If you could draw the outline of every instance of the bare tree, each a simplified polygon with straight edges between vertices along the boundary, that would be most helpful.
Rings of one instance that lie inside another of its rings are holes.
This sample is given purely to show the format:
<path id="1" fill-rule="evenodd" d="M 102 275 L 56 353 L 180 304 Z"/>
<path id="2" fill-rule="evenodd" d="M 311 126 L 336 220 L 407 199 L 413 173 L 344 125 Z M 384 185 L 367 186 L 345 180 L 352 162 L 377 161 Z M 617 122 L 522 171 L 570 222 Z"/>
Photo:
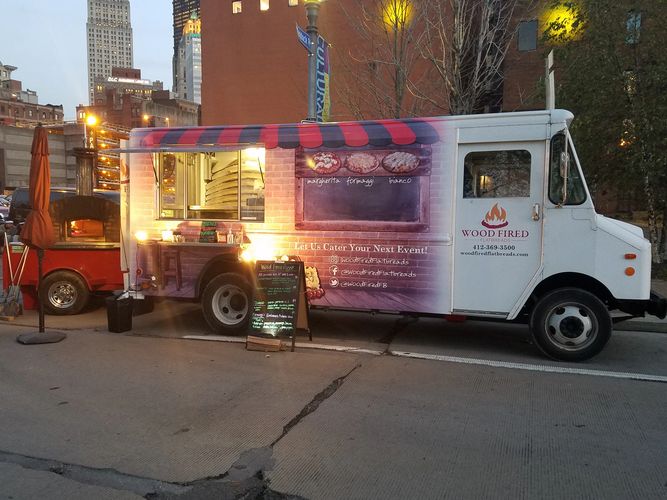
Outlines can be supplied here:
<path id="1" fill-rule="evenodd" d="M 343 102 L 355 118 L 395 118 L 419 115 L 425 103 L 423 99 L 415 99 L 408 89 L 425 77 L 425 66 L 421 57 L 421 51 L 417 45 L 420 27 L 423 27 L 423 11 L 417 4 L 422 0 L 356 0 L 351 7 L 345 2 L 338 3 L 357 39 L 340 45 L 337 62 L 342 65 L 344 77 L 337 80 L 336 90 L 338 100 Z"/>
<path id="2" fill-rule="evenodd" d="M 418 43 L 424 58 L 430 62 L 440 84 L 440 92 L 436 94 L 428 93 L 416 86 L 410 88 L 422 98 L 452 114 L 468 114 L 481 111 L 492 102 L 492 97 L 500 91 L 503 78 L 503 64 L 511 41 L 515 33 L 517 14 L 531 11 L 535 2 L 531 0 L 422 0 L 424 28 Z"/>

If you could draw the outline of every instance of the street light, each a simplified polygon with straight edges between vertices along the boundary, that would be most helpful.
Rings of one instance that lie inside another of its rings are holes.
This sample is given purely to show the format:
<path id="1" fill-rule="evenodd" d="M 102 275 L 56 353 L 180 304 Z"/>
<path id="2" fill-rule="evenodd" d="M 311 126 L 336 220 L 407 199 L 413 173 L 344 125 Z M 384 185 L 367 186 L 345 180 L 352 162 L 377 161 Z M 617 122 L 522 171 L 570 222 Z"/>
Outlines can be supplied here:
<path id="1" fill-rule="evenodd" d="M 306 0 L 305 4 L 306 14 L 308 21 L 308 25 L 305 31 L 309 34 L 310 48 L 308 55 L 308 120 L 313 121 L 317 121 L 316 102 L 317 66 L 317 52 L 318 34 L 317 21 L 321 3 L 317 0 Z"/>
<path id="2" fill-rule="evenodd" d="M 89 149 L 96 149 L 96 127 L 98 123 L 98 119 L 95 115 L 89 114 L 85 117 L 84 132 L 84 146 Z"/>
<path id="3" fill-rule="evenodd" d="M 95 171 L 95 167 L 97 163 L 97 126 L 99 122 L 98 117 L 92 114 L 86 114 L 84 122 L 84 148 L 75 148 L 74 152 L 77 159 L 76 186 L 77 195 L 92 196 L 93 192 L 93 188 L 96 181 Z"/>

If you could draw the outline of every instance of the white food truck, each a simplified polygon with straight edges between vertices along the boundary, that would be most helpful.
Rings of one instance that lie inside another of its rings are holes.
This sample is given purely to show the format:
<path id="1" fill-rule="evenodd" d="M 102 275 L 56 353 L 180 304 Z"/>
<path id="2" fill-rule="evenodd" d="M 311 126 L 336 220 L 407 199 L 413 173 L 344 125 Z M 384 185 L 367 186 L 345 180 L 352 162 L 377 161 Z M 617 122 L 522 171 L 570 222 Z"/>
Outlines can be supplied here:
<path id="1" fill-rule="evenodd" d="M 125 147 L 121 169 L 122 222 L 125 239 L 123 262 L 130 263 L 125 287 L 139 298 L 157 296 L 185 298 L 200 301 L 208 324 L 215 332 L 242 332 L 247 328 L 253 301 L 253 261 L 285 258 L 303 260 L 306 272 L 307 297 L 311 307 L 319 307 L 527 321 L 537 346 L 547 355 L 562 360 L 584 360 L 600 352 L 612 333 L 612 310 L 629 317 L 650 314 L 665 317 L 666 300 L 650 292 L 651 250 L 640 228 L 596 214 L 567 128 L 574 116 L 564 109 L 497 114 L 354 122 L 135 129 Z"/>

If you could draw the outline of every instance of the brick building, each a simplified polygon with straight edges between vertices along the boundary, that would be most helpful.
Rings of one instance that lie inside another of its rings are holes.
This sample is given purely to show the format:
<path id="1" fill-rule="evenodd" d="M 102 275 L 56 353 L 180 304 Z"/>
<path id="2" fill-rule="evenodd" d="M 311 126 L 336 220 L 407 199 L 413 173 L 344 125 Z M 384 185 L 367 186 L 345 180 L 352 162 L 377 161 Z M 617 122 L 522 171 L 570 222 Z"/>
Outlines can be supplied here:
<path id="1" fill-rule="evenodd" d="M 63 105 L 38 104 L 38 96 L 36 92 L 29 89 L 23 90 L 21 81 L 12 79 L 12 72 L 18 68 L 8 65 L 4 65 L 0 61 L 0 124 L 27 127 L 33 127 L 40 123 L 63 123 Z"/>
<path id="2" fill-rule="evenodd" d="M 221 3 L 214 0 L 201 0 L 203 77 L 202 92 L 202 124 L 209 125 L 223 123 L 263 123 L 300 121 L 307 116 L 307 53 L 297 40 L 295 25 L 307 26 L 304 3 L 297 0 L 238 0 L 228 3 Z M 504 77 L 501 89 L 503 110 L 532 109 L 543 106 L 545 102 L 536 99 L 536 84 L 544 72 L 543 55 L 538 46 L 538 12 L 519 15 L 516 20 L 520 35 L 511 44 L 503 71 Z M 351 55 L 359 43 L 359 37 L 350 26 L 350 17 L 356 4 L 351 0 L 321 3 L 318 21 L 319 33 L 329 42 L 332 71 L 332 111 L 330 119 L 334 121 L 354 119 L 354 113 L 336 95 L 345 85 L 355 85 L 350 73 L 369 70 L 359 65 L 355 68 L 342 59 Z M 443 110 L 427 109 L 421 114 L 443 114 Z"/>
<path id="3" fill-rule="evenodd" d="M 163 84 L 159 81 L 152 82 L 141 78 L 141 70 L 132 68 L 113 68 L 111 77 L 97 79 L 95 87 L 94 104 L 90 106 L 77 106 L 77 120 L 82 121 L 87 114 L 95 114 L 101 122 L 128 129 L 140 127 L 163 125 L 161 126 L 197 125 L 199 121 L 199 106 L 195 103 L 172 98 L 168 90 L 163 90 Z"/>

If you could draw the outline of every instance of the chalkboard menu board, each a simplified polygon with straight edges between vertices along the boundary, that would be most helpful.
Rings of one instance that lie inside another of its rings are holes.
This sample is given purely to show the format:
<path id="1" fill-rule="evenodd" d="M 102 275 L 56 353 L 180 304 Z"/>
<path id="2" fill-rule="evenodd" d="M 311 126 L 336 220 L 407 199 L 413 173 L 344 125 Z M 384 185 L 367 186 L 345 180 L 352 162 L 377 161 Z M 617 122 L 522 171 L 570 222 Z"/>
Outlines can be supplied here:
<path id="1" fill-rule="evenodd" d="M 419 177 L 366 177 L 362 178 L 348 177 L 332 177 L 325 180 L 316 178 L 303 178 L 303 221 L 320 220 L 340 221 L 353 220 L 411 222 L 419 222 L 421 205 L 420 199 L 421 187 Z"/>
<path id="2" fill-rule="evenodd" d="M 307 308 L 305 298 L 305 279 L 303 261 L 257 261 L 255 268 L 256 288 L 250 325 L 251 335 L 276 337 L 281 336 L 293 337 L 297 328 L 307 329 Z"/>
<path id="3" fill-rule="evenodd" d="M 432 151 L 429 145 L 396 146 L 335 149 L 297 149 L 295 157 L 295 175 L 297 180 L 295 195 L 295 225 L 296 229 L 382 231 L 427 231 L 429 227 L 430 176 L 433 165 Z"/>

